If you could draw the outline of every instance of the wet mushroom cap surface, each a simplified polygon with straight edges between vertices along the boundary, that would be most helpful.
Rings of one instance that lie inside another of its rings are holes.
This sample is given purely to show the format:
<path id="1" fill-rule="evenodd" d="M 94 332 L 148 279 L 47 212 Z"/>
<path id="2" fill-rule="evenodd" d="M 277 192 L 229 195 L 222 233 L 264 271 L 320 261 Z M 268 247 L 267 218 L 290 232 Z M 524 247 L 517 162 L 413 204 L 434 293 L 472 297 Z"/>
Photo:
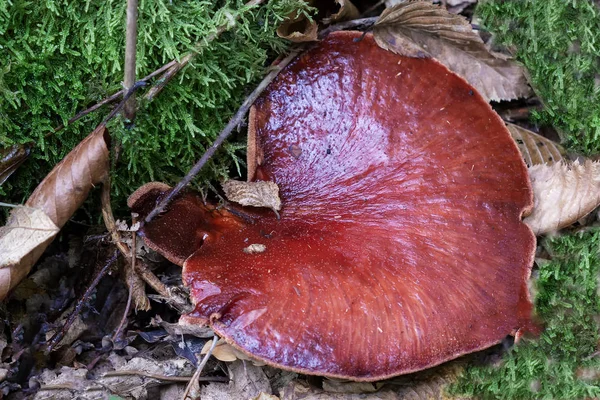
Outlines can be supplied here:
<path id="1" fill-rule="evenodd" d="M 370 34 L 355 42 L 360 33 L 348 32 L 332 34 L 287 66 L 254 105 L 249 122 L 249 172 L 255 180 L 271 180 L 279 185 L 282 207 L 279 221 L 272 212 L 243 208 L 252 220 L 219 211 L 229 221 L 212 231 L 204 226 L 201 247 L 177 256 L 185 259 L 183 279 L 189 287 L 197 309 L 182 319 L 189 323 L 210 323 L 217 333 L 241 350 L 272 365 L 305 373 L 370 381 L 420 370 L 492 345 L 530 323 L 531 309 L 527 286 L 535 248 L 535 237 L 520 217 L 532 207 L 532 193 L 526 169 L 517 148 L 499 117 L 472 87 L 435 60 L 405 58 L 379 48 Z M 189 193 L 176 201 L 162 218 L 179 213 L 177 203 L 195 195 Z M 246 251 L 253 244 L 265 245 L 263 252 Z"/>

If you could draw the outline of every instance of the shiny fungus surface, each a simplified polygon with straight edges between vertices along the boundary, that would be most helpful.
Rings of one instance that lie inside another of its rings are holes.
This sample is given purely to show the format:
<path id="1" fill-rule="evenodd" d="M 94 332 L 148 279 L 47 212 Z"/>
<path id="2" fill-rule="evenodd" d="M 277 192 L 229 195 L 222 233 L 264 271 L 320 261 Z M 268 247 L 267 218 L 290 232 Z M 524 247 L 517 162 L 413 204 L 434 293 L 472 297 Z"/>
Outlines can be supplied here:
<path id="1" fill-rule="evenodd" d="M 536 239 L 520 218 L 532 207 L 532 194 L 526 168 L 504 124 L 472 86 L 434 60 L 404 58 L 379 48 L 369 34 L 356 43 L 359 32 L 334 33 L 288 65 L 254 105 L 249 122 L 249 174 L 256 180 L 272 180 L 279 185 L 282 207 L 279 220 L 269 211 L 241 207 L 231 212 L 210 206 L 188 207 L 200 199 L 190 191 L 174 202 L 163 216 L 145 227 L 144 235 L 165 253 L 180 252 L 172 259 L 184 259 L 183 277 L 197 308 L 182 321 L 210 324 L 218 334 L 243 351 L 274 366 L 305 373 L 369 381 L 420 370 L 492 345 L 530 324 L 531 307 L 527 287 Z M 186 220 L 161 237 L 151 226 Z M 173 245 L 188 235 L 196 245 Z M 245 251 L 252 244 L 261 244 L 262 252 Z M 154 187 L 154 198 L 164 192 Z M 130 204 L 143 213 L 143 205 Z"/>

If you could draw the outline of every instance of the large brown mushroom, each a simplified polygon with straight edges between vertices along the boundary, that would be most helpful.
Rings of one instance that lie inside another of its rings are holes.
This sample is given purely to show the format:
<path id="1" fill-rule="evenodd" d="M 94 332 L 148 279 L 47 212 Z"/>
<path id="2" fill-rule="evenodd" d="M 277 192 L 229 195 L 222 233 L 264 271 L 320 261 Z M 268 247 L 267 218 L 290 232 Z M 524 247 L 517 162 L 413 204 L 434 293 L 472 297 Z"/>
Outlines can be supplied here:
<path id="1" fill-rule="evenodd" d="M 531 305 L 527 287 L 536 239 L 520 218 L 532 208 L 532 192 L 525 165 L 505 125 L 473 87 L 433 59 L 404 58 L 379 48 L 369 34 L 357 41 L 361 33 L 334 33 L 289 65 L 255 104 L 250 116 L 249 173 L 254 180 L 271 180 L 279 186 L 282 204 L 279 220 L 272 211 L 243 207 L 229 211 L 205 204 L 191 191 L 178 198 L 161 217 L 146 226 L 143 232 L 149 244 L 175 262 L 183 264 L 183 277 L 197 308 L 182 321 L 208 324 L 233 346 L 269 364 L 303 373 L 370 381 L 420 370 L 492 345 L 530 324 Z M 169 188 L 152 183 L 136 191 L 129 205 L 145 214 Z"/>

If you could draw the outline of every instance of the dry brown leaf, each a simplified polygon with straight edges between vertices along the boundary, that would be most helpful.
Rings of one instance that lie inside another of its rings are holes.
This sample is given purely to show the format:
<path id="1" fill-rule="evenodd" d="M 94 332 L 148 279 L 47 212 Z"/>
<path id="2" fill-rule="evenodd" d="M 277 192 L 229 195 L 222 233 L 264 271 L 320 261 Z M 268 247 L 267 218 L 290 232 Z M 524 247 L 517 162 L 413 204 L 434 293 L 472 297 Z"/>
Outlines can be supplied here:
<path id="1" fill-rule="evenodd" d="M 279 197 L 279 187 L 273 182 L 267 181 L 247 182 L 228 180 L 221 185 L 228 200 L 234 202 L 238 203 L 244 206 L 263 207 L 272 209 L 276 214 L 281 208 L 281 201 Z"/>
<path id="2" fill-rule="evenodd" d="M 350 0 L 307 0 L 308 5 L 317 9 L 317 14 L 312 20 L 308 18 L 303 14 L 299 15 L 295 13 L 290 14 L 287 20 L 282 23 L 276 31 L 278 36 L 296 43 L 315 41 L 318 39 L 318 21 L 325 25 L 357 18 L 361 14 Z"/>
<path id="3" fill-rule="evenodd" d="M 27 201 L 25 205 L 30 207 L 39 208 L 49 216 L 60 229 L 84 202 L 92 188 L 106 179 L 109 169 L 109 155 L 108 144 L 110 140 L 108 132 L 104 126 L 100 126 L 82 141 L 60 162 L 54 168 L 39 185 Z"/>
<path id="4" fill-rule="evenodd" d="M 335 4 L 339 5 L 339 10 L 335 13 L 328 17 L 322 19 L 323 24 L 330 24 L 343 21 L 355 19 L 359 17 L 360 13 L 351 1 L 347 0 L 335 0 Z"/>
<path id="5" fill-rule="evenodd" d="M 278 36 L 296 43 L 308 42 L 317 40 L 318 27 L 316 21 L 308 19 L 305 15 L 295 15 L 295 13 L 289 16 L 287 20 L 282 23 L 277 29 L 276 32 Z"/>
<path id="6" fill-rule="evenodd" d="M 18 168 L 27 158 L 30 152 L 30 147 L 23 145 L 14 145 L 4 149 L 0 149 L 0 185 L 2 185 Z"/>
<path id="7" fill-rule="evenodd" d="M 0 299 L 4 299 L 10 290 L 20 282 L 29 272 L 31 268 L 60 230 L 52 220 L 43 211 L 33 208 L 20 206 L 15 208 L 9 216 L 7 224 L 0 228 Z"/>
<path id="8" fill-rule="evenodd" d="M 373 29 L 374 36 L 378 45 L 385 49 L 408 57 L 434 57 L 444 64 L 451 70 L 460 75 L 476 88 L 485 99 L 494 101 L 514 99 L 527 96 L 531 93 L 522 67 L 507 59 L 497 57 L 488 51 L 478 34 L 472 30 L 471 25 L 461 16 L 452 14 L 443 8 L 426 1 L 418 0 L 403 2 L 384 10 Z"/>
<path id="9" fill-rule="evenodd" d="M 510 123 L 506 123 L 507 127 L 517 144 L 526 164 L 530 167 L 539 164 L 546 164 L 550 165 L 563 160 L 566 156 L 566 152 L 564 148 L 558 144 L 536 133 L 516 125 Z"/>
<path id="10" fill-rule="evenodd" d="M 593 211 L 600 203 L 600 162 L 594 162 L 586 159 L 582 164 L 577 161 L 570 163 L 561 162 L 550 165 L 539 164 L 528 168 L 534 193 L 534 205 L 533 212 L 523 220 L 538 235 L 556 231 L 569 225 Z"/>
<path id="11" fill-rule="evenodd" d="M 38 186 L 23 207 L 15 209 L 4 227 L 0 229 L 0 300 L 4 299 L 10 289 L 14 287 L 21 279 L 27 275 L 32 267 L 59 230 L 86 199 L 91 188 L 104 180 L 108 173 L 109 159 L 108 142 L 109 138 L 106 130 L 102 125 L 89 135 L 68 154 L 48 175 Z"/>

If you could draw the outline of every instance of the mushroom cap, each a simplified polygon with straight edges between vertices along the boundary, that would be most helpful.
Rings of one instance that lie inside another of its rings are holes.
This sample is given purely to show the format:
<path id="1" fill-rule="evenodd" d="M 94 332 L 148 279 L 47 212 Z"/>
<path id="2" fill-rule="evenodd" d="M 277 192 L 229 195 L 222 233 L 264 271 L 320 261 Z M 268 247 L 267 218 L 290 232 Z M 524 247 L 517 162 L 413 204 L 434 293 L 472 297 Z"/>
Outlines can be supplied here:
<path id="1" fill-rule="evenodd" d="M 535 249 L 535 236 L 520 218 L 533 207 L 532 192 L 526 169 L 517 148 L 503 122 L 473 87 L 435 60 L 402 57 L 379 48 L 370 34 L 355 43 L 361 32 L 332 34 L 285 68 L 254 105 L 249 122 L 249 168 L 255 179 L 272 180 L 279 186 L 282 205 L 280 221 L 272 212 L 242 207 L 246 220 L 225 211 L 230 222 L 213 231 L 202 226 L 203 244 L 184 263 L 183 278 L 196 304 L 195 311 L 181 318 L 188 323 L 209 323 L 220 336 L 241 350 L 271 365 L 304 373 L 366 381 L 372 381 L 424 369 L 492 345 L 530 324 L 531 308 L 527 285 Z M 173 203 L 162 219 L 167 221 L 181 202 L 195 196 L 189 192 Z M 243 251 L 254 243 L 266 246 L 263 252 Z"/>

